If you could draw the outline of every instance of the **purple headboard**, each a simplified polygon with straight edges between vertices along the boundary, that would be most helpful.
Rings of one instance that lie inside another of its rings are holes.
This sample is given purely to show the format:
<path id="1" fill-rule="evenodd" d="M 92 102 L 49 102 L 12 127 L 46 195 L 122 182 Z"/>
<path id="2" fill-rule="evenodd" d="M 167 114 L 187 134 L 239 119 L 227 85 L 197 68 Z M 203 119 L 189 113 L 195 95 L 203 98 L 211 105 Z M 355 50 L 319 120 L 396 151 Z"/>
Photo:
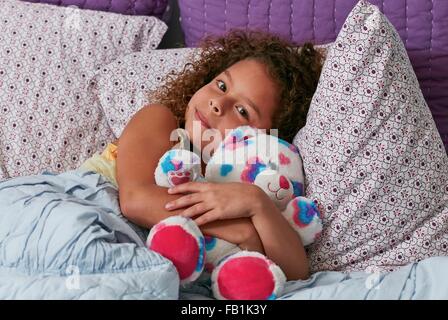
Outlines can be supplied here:
<path id="1" fill-rule="evenodd" d="M 358 0 L 241 0 L 237 1 L 223 0 L 178 0 L 181 19 L 181 25 L 184 32 L 186 46 L 195 46 L 202 37 L 208 34 L 222 34 L 232 28 L 256 28 L 276 33 L 299 44 L 305 41 L 310 41 L 316 44 L 322 44 L 334 41 L 345 19 Z M 435 120 L 445 145 L 448 151 L 448 10 L 448 0 L 368 0 L 373 4 L 378 6 L 396 28 L 408 51 L 409 56 L 420 83 L 421 88 Z"/>
<path id="2" fill-rule="evenodd" d="M 79 8 L 118 13 L 129 15 L 139 15 L 156 16 L 161 20 L 167 7 L 168 0 L 23 0 L 21 1 L 44 3 L 65 6 L 73 5 Z"/>

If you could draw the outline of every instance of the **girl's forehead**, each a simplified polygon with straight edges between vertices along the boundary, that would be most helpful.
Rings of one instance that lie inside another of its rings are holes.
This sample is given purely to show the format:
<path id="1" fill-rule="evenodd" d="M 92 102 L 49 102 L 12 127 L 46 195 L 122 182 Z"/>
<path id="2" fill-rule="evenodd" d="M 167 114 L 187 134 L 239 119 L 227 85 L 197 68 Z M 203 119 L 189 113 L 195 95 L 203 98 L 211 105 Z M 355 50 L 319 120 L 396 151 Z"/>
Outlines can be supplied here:
<path id="1" fill-rule="evenodd" d="M 240 60 L 230 65 L 226 70 L 233 70 L 252 69 L 267 72 L 267 65 L 261 61 L 253 58 L 245 58 L 247 59 Z"/>
<path id="2" fill-rule="evenodd" d="M 233 64 L 226 69 L 221 72 L 221 76 L 223 73 L 229 80 L 232 84 L 234 79 L 236 84 L 239 81 L 249 81 L 256 85 L 262 86 L 264 85 L 273 86 L 277 83 L 272 77 L 268 69 L 268 66 L 262 62 L 254 59 L 244 59 L 246 60 L 241 60 Z"/>

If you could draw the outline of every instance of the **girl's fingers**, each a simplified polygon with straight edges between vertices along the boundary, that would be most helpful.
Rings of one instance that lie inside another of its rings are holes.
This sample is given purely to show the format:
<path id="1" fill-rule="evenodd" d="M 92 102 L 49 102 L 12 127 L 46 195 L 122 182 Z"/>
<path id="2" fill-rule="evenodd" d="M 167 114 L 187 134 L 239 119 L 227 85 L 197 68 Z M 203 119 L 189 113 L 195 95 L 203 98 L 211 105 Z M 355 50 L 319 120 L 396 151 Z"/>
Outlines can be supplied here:
<path id="1" fill-rule="evenodd" d="M 181 193 L 194 192 L 200 192 L 206 190 L 209 183 L 203 182 L 187 182 L 175 186 L 168 189 L 168 193 L 171 194 Z"/>
<path id="2" fill-rule="evenodd" d="M 203 214 L 194 220 L 197 225 L 200 226 L 214 221 L 219 219 L 215 213 L 215 210 L 211 210 Z"/>
<path id="3" fill-rule="evenodd" d="M 181 216 L 191 218 L 196 216 L 205 214 L 205 213 L 211 209 L 210 205 L 209 207 L 205 202 L 201 202 L 188 208 L 181 213 Z"/>
<path id="4" fill-rule="evenodd" d="M 200 193 L 192 193 L 183 196 L 173 201 L 168 202 L 165 206 L 165 209 L 170 210 L 172 210 L 185 207 L 194 205 L 202 201 L 202 194 Z"/>

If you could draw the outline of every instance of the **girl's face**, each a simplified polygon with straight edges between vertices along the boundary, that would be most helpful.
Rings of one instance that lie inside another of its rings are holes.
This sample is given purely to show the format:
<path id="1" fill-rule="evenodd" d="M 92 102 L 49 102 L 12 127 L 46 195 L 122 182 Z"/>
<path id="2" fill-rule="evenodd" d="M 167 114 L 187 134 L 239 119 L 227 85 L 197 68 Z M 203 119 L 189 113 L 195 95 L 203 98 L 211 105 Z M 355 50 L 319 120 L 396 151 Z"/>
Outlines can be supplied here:
<path id="1" fill-rule="evenodd" d="M 242 125 L 248 125 L 262 129 L 270 129 L 274 113 L 280 101 L 279 88 L 269 74 L 266 66 L 261 62 L 251 59 L 247 59 L 238 62 L 231 66 L 216 77 L 209 83 L 201 88 L 194 94 L 189 102 L 185 117 L 185 129 L 194 145 L 201 150 L 210 143 L 217 144 L 225 137 L 226 131 Z M 210 138 L 210 134 L 203 134 L 208 129 L 216 129 L 212 132 L 219 133 L 219 141 Z"/>

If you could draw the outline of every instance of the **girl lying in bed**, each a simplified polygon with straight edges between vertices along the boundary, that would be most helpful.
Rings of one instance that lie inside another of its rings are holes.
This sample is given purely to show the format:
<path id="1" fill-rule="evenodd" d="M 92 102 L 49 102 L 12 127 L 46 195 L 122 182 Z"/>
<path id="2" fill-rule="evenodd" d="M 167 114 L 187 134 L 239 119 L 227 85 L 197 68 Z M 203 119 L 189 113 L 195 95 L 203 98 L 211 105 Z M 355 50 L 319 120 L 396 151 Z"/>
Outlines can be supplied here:
<path id="1" fill-rule="evenodd" d="M 278 128 L 279 137 L 291 142 L 296 133 L 305 123 L 308 108 L 317 85 L 321 69 L 321 57 L 311 44 L 305 44 L 300 52 L 290 44 L 273 35 L 256 32 L 233 31 L 224 37 L 205 40 L 200 58 L 176 75 L 170 75 L 163 87 L 151 95 L 151 100 L 159 103 L 146 106 L 136 113 L 127 125 L 118 141 L 110 144 L 100 157 L 90 159 L 82 166 L 100 171 L 118 185 L 120 204 L 123 214 L 134 223 L 149 228 L 169 216 L 181 214 L 194 217 L 203 234 L 220 238 L 238 245 L 243 249 L 262 253 L 281 267 L 288 280 L 304 279 L 309 276 L 308 263 L 303 245 L 297 234 L 283 217 L 269 197 L 255 185 L 239 183 L 220 183 L 190 182 L 179 185 L 169 190 L 155 185 L 154 172 L 160 158 L 169 148 L 180 147 L 170 137 L 175 128 L 184 128 L 191 139 L 180 141 L 185 146 L 203 150 L 211 142 L 193 137 L 193 125 L 200 126 L 200 138 L 206 129 L 217 129 L 224 138 L 225 131 L 243 125 L 249 125 L 262 129 Z M 203 215 L 212 210 L 214 215 Z M 206 169 L 203 159 L 201 168 Z"/>

